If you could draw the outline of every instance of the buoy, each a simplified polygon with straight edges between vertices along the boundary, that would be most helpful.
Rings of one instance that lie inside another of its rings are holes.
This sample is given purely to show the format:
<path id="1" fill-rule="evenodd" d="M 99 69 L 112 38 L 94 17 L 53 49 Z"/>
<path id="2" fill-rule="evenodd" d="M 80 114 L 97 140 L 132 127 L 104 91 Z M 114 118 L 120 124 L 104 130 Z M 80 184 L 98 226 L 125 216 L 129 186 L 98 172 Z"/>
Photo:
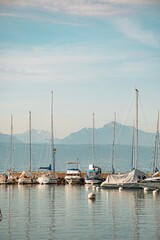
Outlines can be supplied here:
<path id="1" fill-rule="evenodd" d="M 123 190 L 123 188 L 121 187 L 119 187 L 119 191 Z"/>
<path id="2" fill-rule="evenodd" d="M 88 199 L 93 199 L 91 200 L 95 199 L 96 195 L 93 193 L 89 193 L 88 195 Z"/>
<path id="3" fill-rule="evenodd" d="M 94 185 L 91 187 L 94 189 L 96 189 L 96 186 Z"/>
<path id="4" fill-rule="evenodd" d="M 90 185 L 88 185 L 87 184 L 86 189 L 90 189 Z"/>
<path id="5" fill-rule="evenodd" d="M 98 186 L 97 185 L 96 190 L 99 190 L 101 188 Z"/>
<path id="6" fill-rule="evenodd" d="M 150 188 L 146 187 L 145 186 L 144 191 L 149 191 L 149 189 Z"/>

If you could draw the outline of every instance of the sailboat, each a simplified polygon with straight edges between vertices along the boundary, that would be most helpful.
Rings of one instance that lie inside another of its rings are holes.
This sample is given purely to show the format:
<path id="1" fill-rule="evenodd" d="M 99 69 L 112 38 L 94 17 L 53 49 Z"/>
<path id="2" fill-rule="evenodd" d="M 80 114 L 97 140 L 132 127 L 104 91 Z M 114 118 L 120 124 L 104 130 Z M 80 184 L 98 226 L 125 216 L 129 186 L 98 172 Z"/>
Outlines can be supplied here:
<path id="1" fill-rule="evenodd" d="M 160 145 L 159 138 L 159 110 L 158 112 L 157 127 L 156 132 L 155 145 L 154 156 L 153 173 L 152 177 L 147 178 L 139 183 L 143 188 L 146 188 L 150 190 L 155 189 L 159 189 L 160 191 L 160 171 L 158 169 L 159 152 L 159 143 Z"/>
<path id="2" fill-rule="evenodd" d="M 41 184 L 57 184 L 59 180 L 55 175 L 55 158 L 56 148 L 54 146 L 53 128 L 53 90 L 51 93 L 51 137 L 50 142 L 51 158 L 51 162 L 49 166 L 50 167 L 42 167 L 39 169 L 47 169 L 50 171 L 45 173 L 44 173 L 39 177 L 38 178 L 37 182 Z"/>
<path id="3" fill-rule="evenodd" d="M 138 168 L 138 91 L 139 90 L 135 89 L 136 93 L 136 156 L 135 165 L 132 171 L 124 174 L 109 174 L 106 179 L 101 185 L 102 188 L 120 188 L 120 187 L 128 189 L 136 189 L 143 188 L 139 185 L 139 181 L 146 178 L 146 174 L 140 170 Z"/>
<path id="4" fill-rule="evenodd" d="M 93 122 L 92 137 L 92 163 L 94 163 L 89 165 L 89 169 L 87 173 L 87 176 L 85 178 L 85 183 L 88 184 L 101 184 L 103 180 L 104 179 L 100 176 L 101 172 L 101 168 L 97 166 L 95 166 L 95 150 L 94 135 L 94 112 L 93 115 Z"/>
<path id="5" fill-rule="evenodd" d="M 29 170 L 27 171 L 23 171 L 19 177 L 18 182 L 18 184 L 29 184 L 36 183 L 36 179 L 34 175 L 33 177 L 31 166 L 32 159 L 31 146 L 31 111 L 29 111 Z"/>
<path id="6" fill-rule="evenodd" d="M 8 174 L 4 173 L 0 176 L 0 184 L 15 184 L 17 182 L 17 178 L 13 176 L 13 149 L 14 151 L 13 146 L 13 117 L 11 114 L 11 127 L 10 142 L 10 169 L 8 170 Z"/>
<path id="7" fill-rule="evenodd" d="M 13 164 L 14 166 L 13 161 L 13 150 L 14 152 L 13 143 L 13 117 L 11 114 L 11 132 L 10 137 L 11 135 L 10 140 L 10 170 L 9 168 L 8 173 L 7 184 L 13 184 L 17 183 L 17 179 L 14 175 L 13 177 L 13 168 L 14 170 Z"/>

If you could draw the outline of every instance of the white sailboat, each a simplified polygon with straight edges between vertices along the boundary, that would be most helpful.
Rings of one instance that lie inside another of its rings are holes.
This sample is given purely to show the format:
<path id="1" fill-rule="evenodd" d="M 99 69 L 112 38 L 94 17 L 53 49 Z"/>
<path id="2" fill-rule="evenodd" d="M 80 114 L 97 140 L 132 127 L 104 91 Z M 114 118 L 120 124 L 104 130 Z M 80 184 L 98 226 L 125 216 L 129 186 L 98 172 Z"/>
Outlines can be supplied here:
<path id="1" fill-rule="evenodd" d="M 144 180 L 140 182 L 140 185 L 144 188 L 146 188 L 150 190 L 157 189 L 159 189 L 160 191 L 160 171 L 158 169 L 159 153 L 159 144 L 160 146 L 159 137 L 159 110 L 158 112 L 157 127 L 156 132 L 155 145 L 154 156 L 153 173 L 152 177 L 147 178 Z"/>
<path id="2" fill-rule="evenodd" d="M 92 136 L 92 163 L 94 163 L 89 165 L 89 169 L 87 173 L 87 176 L 85 178 L 85 183 L 88 184 L 101 184 L 103 180 L 104 179 L 100 176 L 101 172 L 101 168 L 97 166 L 95 166 L 95 150 L 94 135 L 94 112 L 93 115 L 93 121 Z"/>
<path id="3" fill-rule="evenodd" d="M 146 174 L 138 169 L 138 90 L 136 89 L 135 88 L 136 92 L 136 157 L 134 169 L 131 172 L 123 174 L 109 174 L 106 179 L 101 185 L 102 188 L 118 188 L 120 187 L 130 189 L 136 189 L 143 188 L 139 185 L 139 181 L 146 178 Z"/>
<path id="4" fill-rule="evenodd" d="M 13 174 L 14 167 L 14 163 L 13 156 L 14 158 L 14 154 L 13 150 L 14 152 L 13 139 L 13 117 L 11 114 L 11 132 L 10 137 L 11 135 L 10 140 L 10 168 L 8 172 L 7 184 L 13 184 L 17 183 L 17 179 Z"/>
<path id="5" fill-rule="evenodd" d="M 29 171 L 23 171 L 21 175 L 20 175 L 18 180 L 18 184 L 29 184 L 36 183 L 36 178 L 33 176 L 31 166 L 32 159 L 31 144 L 31 111 L 29 111 Z"/>
<path id="6" fill-rule="evenodd" d="M 83 182 L 82 173 L 81 175 L 80 167 L 80 163 L 79 163 L 77 158 L 77 162 L 68 162 L 67 166 L 68 164 L 67 171 L 65 177 L 65 181 L 70 184 L 82 184 Z"/>
<path id="7" fill-rule="evenodd" d="M 37 182 L 41 184 L 57 184 L 59 180 L 58 177 L 55 176 L 55 158 L 56 148 L 54 146 L 53 128 L 53 127 L 53 90 L 51 93 L 51 137 L 50 141 L 51 157 L 51 161 L 49 170 L 51 171 L 44 173 L 39 177 L 38 178 Z"/>

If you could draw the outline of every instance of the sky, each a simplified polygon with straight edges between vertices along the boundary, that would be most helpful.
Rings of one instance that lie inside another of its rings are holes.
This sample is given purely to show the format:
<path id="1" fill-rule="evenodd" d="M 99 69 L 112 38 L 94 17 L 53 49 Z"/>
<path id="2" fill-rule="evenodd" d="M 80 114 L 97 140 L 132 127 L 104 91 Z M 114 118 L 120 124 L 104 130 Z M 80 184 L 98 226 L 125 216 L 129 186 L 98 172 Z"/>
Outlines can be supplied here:
<path id="1" fill-rule="evenodd" d="M 32 111 L 32 128 L 50 131 L 51 90 L 54 95 L 54 135 L 58 138 L 62 138 L 85 127 L 92 127 L 92 113 L 95 113 L 95 128 L 102 127 L 113 120 L 115 111 L 117 122 L 131 126 L 135 120 L 135 88 L 139 89 L 139 129 L 155 133 L 158 110 L 160 109 L 160 0 L 154 0 L 42 0 L 0 0 L 0 132 L 10 134 L 10 116 L 13 115 L 13 133 L 20 133 L 28 130 L 29 112 Z"/>

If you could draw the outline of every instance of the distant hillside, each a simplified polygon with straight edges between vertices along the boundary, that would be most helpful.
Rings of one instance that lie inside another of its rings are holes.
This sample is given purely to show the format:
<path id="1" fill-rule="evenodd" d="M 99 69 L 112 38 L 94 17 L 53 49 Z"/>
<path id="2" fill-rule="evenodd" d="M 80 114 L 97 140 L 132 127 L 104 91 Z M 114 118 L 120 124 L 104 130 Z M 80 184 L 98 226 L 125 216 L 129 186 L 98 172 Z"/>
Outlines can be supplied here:
<path id="1" fill-rule="evenodd" d="M 11 139 L 10 135 L 6 134 L 4 134 L 0 133 L 0 143 L 10 143 Z M 14 136 L 13 137 L 13 142 L 16 143 L 21 143 L 21 141 Z"/>
<path id="2" fill-rule="evenodd" d="M 32 143 L 44 143 L 44 141 L 46 141 L 50 139 L 50 135 L 49 132 L 41 130 L 37 130 L 33 129 L 31 131 L 31 139 Z M 16 138 L 20 140 L 21 142 L 25 143 L 29 143 L 29 131 L 26 131 L 26 132 L 19 134 L 15 134 Z"/>
<path id="3" fill-rule="evenodd" d="M 56 143 L 65 144 L 91 144 L 92 142 L 92 128 L 84 128 L 79 131 L 74 133 L 72 133 L 68 136 L 62 139 L 57 139 Z M 102 127 L 103 128 L 98 128 L 94 130 L 95 138 L 95 144 L 112 144 L 113 142 L 113 128 L 114 122 L 110 122 Z M 121 123 L 116 123 L 116 144 L 130 145 L 132 144 L 133 132 L 133 127 L 120 124 Z M 154 133 L 150 133 L 139 130 L 139 145 L 142 146 L 153 146 L 154 144 L 155 135 Z"/>
<path id="4" fill-rule="evenodd" d="M 92 144 L 92 128 L 84 128 L 74 133 L 73 133 L 62 139 L 55 139 L 55 143 L 58 144 L 88 144 Z M 95 129 L 95 144 L 112 144 L 113 142 L 113 127 L 114 123 L 110 122 L 102 127 L 103 128 L 99 128 Z M 130 145 L 132 144 L 133 132 L 133 127 L 120 124 L 121 123 L 116 123 L 116 144 L 126 145 Z M 155 137 L 155 133 L 150 133 L 139 130 L 139 146 L 153 146 L 154 144 Z M 33 129 L 32 130 L 32 143 L 40 143 L 49 142 L 50 137 L 50 133 L 46 131 L 41 130 L 41 131 Z M 14 135 L 15 137 L 14 141 L 19 142 L 28 143 L 29 141 L 29 133 L 28 131 L 23 133 Z M 10 140 L 10 136 L 5 134 L 0 134 L 0 142 L 9 142 Z"/>

